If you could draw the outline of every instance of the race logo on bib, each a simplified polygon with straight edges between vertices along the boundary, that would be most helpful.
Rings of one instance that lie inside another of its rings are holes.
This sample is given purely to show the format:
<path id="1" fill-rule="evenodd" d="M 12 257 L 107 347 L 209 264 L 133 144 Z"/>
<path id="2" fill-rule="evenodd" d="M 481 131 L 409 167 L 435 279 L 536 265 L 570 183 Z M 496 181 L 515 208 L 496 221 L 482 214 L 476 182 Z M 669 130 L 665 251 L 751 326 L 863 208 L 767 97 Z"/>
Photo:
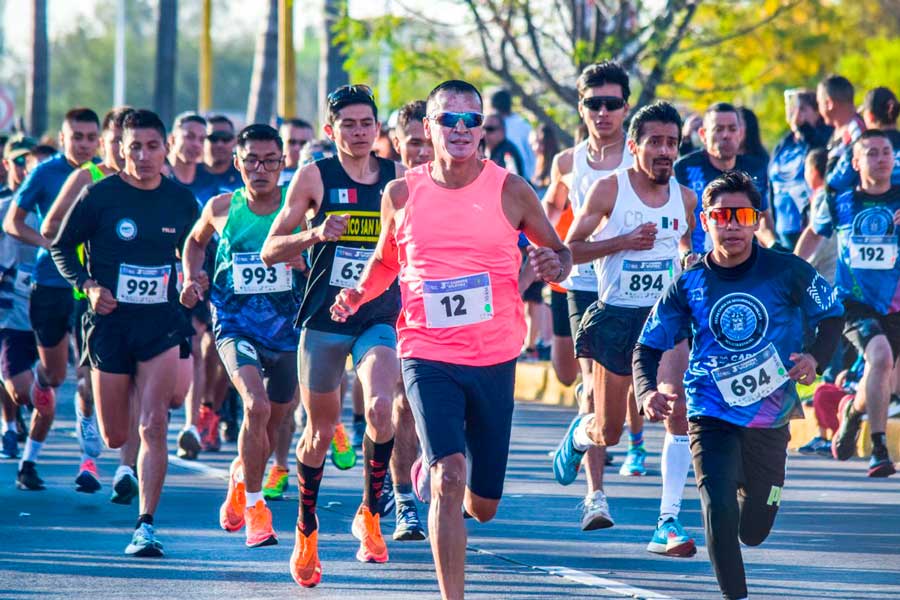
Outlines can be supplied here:
<path id="1" fill-rule="evenodd" d="M 717 341 L 723 348 L 733 351 L 742 351 L 753 347 L 766 335 L 768 324 L 768 315 L 762 303 L 752 296 L 742 293 L 727 294 L 712 307 L 709 319 L 709 326 Z"/>
<path id="2" fill-rule="evenodd" d="M 854 235 L 875 236 L 894 235 L 893 215 L 889 209 L 882 207 L 873 207 L 862 211 L 854 217 L 852 225 L 852 231 Z"/>
<path id="3" fill-rule="evenodd" d="M 136 238 L 137 232 L 137 227 L 134 221 L 128 218 L 124 218 L 119 220 L 116 226 L 116 232 L 119 238 L 125 241 L 130 241 Z"/>

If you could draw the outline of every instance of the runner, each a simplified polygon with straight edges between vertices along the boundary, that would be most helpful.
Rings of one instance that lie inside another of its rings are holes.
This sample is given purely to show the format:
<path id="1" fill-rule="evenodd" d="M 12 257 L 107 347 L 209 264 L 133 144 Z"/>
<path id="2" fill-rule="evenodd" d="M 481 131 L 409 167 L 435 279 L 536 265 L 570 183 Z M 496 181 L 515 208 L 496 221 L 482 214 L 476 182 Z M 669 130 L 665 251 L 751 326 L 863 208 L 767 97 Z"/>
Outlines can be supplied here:
<path id="1" fill-rule="evenodd" d="M 220 235 L 210 293 L 217 349 L 231 380 L 243 399 L 244 415 L 238 446 L 238 456 L 231 465 L 227 497 L 220 510 L 219 523 L 227 531 L 237 531 L 246 524 L 246 545 L 251 548 L 277 543 L 270 512 L 263 497 L 262 482 L 266 462 L 274 446 L 274 436 L 286 416 L 290 414 L 297 388 L 296 355 L 298 336 L 291 322 L 297 302 L 294 291 L 294 275 L 290 264 L 280 264 L 265 268 L 258 257 L 275 216 L 283 204 L 283 191 L 277 184 L 283 163 L 282 141 L 275 129 L 259 124 L 246 127 L 238 136 L 236 159 L 245 187 L 214 197 L 206 206 L 188 238 L 183 259 L 185 283 L 181 296 L 183 304 L 190 308 L 205 295 L 202 283 L 195 277 L 202 269 L 207 247 L 214 234 Z"/>
<path id="2" fill-rule="evenodd" d="M 312 125 L 303 119 L 294 118 L 285 120 L 281 125 L 279 131 L 284 143 L 285 164 L 279 182 L 280 186 L 288 186 L 294 174 L 301 165 L 301 153 L 304 147 L 314 139 L 314 131 Z"/>
<path id="3" fill-rule="evenodd" d="M 827 146 L 828 156 L 826 182 L 833 193 L 846 191 L 853 188 L 852 147 L 862 132 L 866 130 L 866 124 L 856 110 L 855 99 L 855 89 L 851 82 L 843 76 L 833 74 L 827 76 L 817 85 L 816 92 L 818 108 L 825 124 L 833 128 L 833 134 Z"/>
<path id="4" fill-rule="evenodd" d="M 393 448 L 392 403 L 399 375 L 394 324 L 400 307 L 399 289 L 395 285 L 347 323 L 333 323 L 328 308 L 341 287 L 354 284 L 374 249 L 380 227 L 379 212 L 381 193 L 388 182 L 403 172 L 403 167 L 389 160 L 374 157 L 371 152 L 378 131 L 377 110 L 371 90 L 364 85 L 346 85 L 328 95 L 328 120 L 324 131 L 337 144 L 338 156 L 301 167 L 292 181 L 284 208 L 277 216 L 262 251 L 262 261 L 268 266 L 298 258 L 309 247 L 310 273 L 297 321 L 301 329 L 298 366 L 301 396 L 308 418 L 297 451 L 301 504 L 290 570 L 297 584 L 311 588 L 322 578 L 317 549 L 318 531 L 316 504 L 326 453 L 340 418 L 340 389 L 347 356 L 351 355 L 363 389 L 367 427 L 363 446 L 364 466 L 363 500 L 353 521 L 352 531 L 361 543 L 356 558 L 363 562 L 386 562 L 389 554 L 381 532 L 380 515 L 377 509 Z M 293 234 L 309 214 L 314 214 L 308 230 Z"/>
<path id="5" fill-rule="evenodd" d="M 130 403 L 131 385 L 135 385 L 139 412 L 141 445 L 139 457 L 140 516 L 126 554 L 141 556 L 162 556 L 162 545 L 154 538 L 153 519 L 165 477 L 167 461 L 167 411 L 175 390 L 179 348 L 191 330 L 177 303 L 175 258 L 197 216 L 197 203 L 189 192 L 161 175 L 166 153 L 165 127 L 151 111 L 139 110 L 130 113 L 123 122 L 124 169 L 119 175 L 110 176 L 87 188 L 69 213 L 51 248 L 54 260 L 68 282 L 88 295 L 91 306 L 84 319 L 86 349 L 92 368 L 92 382 L 103 438 L 109 447 L 118 448 L 127 442 L 133 409 Z M 80 263 L 75 247 L 85 244 L 86 265 Z"/>
<path id="6" fill-rule="evenodd" d="M 628 132 L 629 149 L 635 157 L 635 164 L 593 184 L 568 236 L 576 261 L 594 260 L 598 278 L 599 300 L 587 310 L 576 334 L 576 356 L 593 359 L 595 414 L 576 416 L 554 456 L 554 472 L 559 483 L 567 485 L 575 479 L 582 453 L 592 445 L 615 445 L 619 441 L 627 411 L 627 399 L 633 392 L 630 356 L 651 307 L 681 270 L 680 252 L 689 254 L 696 196 L 672 177 L 672 166 L 679 147 L 682 125 L 678 112 L 668 103 L 658 102 L 640 109 L 633 117 Z M 685 532 L 678 519 L 690 461 L 681 377 L 687 365 L 687 343 L 681 343 L 662 359 L 666 389 L 678 397 L 677 408 L 666 422 L 666 439 L 662 456 L 662 493 L 659 519 L 647 551 L 674 556 L 692 556 L 696 551 L 693 539 Z M 600 528 L 614 525 L 607 508 Z"/>
<path id="7" fill-rule="evenodd" d="M 7 212 L 4 221 L 4 231 L 15 239 L 38 248 L 33 276 L 29 312 L 32 328 L 36 336 L 40 361 L 31 397 L 34 408 L 30 433 L 25 448 L 17 484 L 22 489 L 42 489 L 43 485 L 30 485 L 40 481 L 35 464 L 54 419 L 56 390 L 65 380 L 69 354 L 69 335 L 72 329 L 74 301 L 70 285 L 59 273 L 48 252 L 49 240 L 25 222 L 31 212 L 42 221 L 51 207 L 66 178 L 77 168 L 94 158 L 99 142 L 99 120 L 95 112 L 86 108 L 75 108 L 66 113 L 59 137 L 64 151 L 37 165 L 22 184 L 16 195 L 16 205 Z M 86 448 L 76 481 L 79 491 L 93 492 L 100 488 L 93 457 L 99 455 L 100 448 L 89 404 L 79 401 L 75 405 L 82 413 L 79 426 Z"/>
<path id="8" fill-rule="evenodd" d="M 657 371 L 665 351 L 670 351 L 688 331 L 692 341 L 690 366 L 684 374 L 694 468 L 702 505 L 710 559 L 724 598 L 732 600 L 748 598 L 740 542 L 756 547 L 768 537 L 781 501 L 791 415 L 801 408 L 794 382 L 811 383 L 818 368 L 827 364 L 839 338 L 842 310 L 831 287 L 805 261 L 789 254 L 765 249 L 753 242 L 763 200 L 754 183 L 745 173 L 728 172 L 705 187 L 701 222 L 712 238 L 714 249 L 678 278 L 659 299 L 642 333 L 634 354 L 635 388 L 649 419 L 657 420 L 668 417 L 679 400 L 657 383 Z M 818 331 L 814 341 L 802 350 L 805 326 Z"/>
<path id="9" fill-rule="evenodd" d="M 381 233 L 376 251 L 355 288 L 343 288 L 331 309 L 334 320 L 351 323 L 394 286 L 399 274 L 403 301 L 398 326 L 404 381 L 431 476 L 431 503 L 429 517 L 432 551 L 443 598 L 463 598 L 466 538 L 462 509 L 482 523 L 494 518 L 501 497 L 509 448 L 516 360 L 525 334 L 523 309 L 517 286 L 521 257 L 516 243 L 521 229 L 538 248 L 530 251 L 532 265 L 541 280 L 561 281 L 572 266 L 569 252 L 556 236 L 528 182 L 477 156 L 484 118 L 481 95 L 472 84 L 455 80 L 442 83 L 428 95 L 425 129 L 434 146 L 435 160 L 412 170 L 386 188 L 382 202 Z"/>

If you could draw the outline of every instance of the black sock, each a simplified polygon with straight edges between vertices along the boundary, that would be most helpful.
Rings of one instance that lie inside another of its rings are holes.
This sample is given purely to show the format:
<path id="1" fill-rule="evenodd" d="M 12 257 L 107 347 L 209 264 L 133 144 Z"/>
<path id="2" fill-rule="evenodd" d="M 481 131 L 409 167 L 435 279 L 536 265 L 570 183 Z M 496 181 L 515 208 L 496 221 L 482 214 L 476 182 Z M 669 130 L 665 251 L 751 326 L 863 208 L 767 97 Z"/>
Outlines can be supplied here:
<path id="1" fill-rule="evenodd" d="M 364 488 L 363 503 L 374 515 L 383 490 L 383 486 L 394 443 L 393 438 L 383 443 L 376 443 L 366 434 L 363 441 L 364 465 Z"/>
<path id="2" fill-rule="evenodd" d="M 871 433 L 871 438 L 873 446 L 872 453 L 875 456 L 879 459 L 887 458 L 888 454 L 886 444 L 886 436 L 884 432 Z"/>
<path id="3" fill-rule="evenodd" d="M 324 462 L 318 467 L 311 467 L 298 461 L 298 477 L 300 493 L 300 517 L 298 521 L 298 527 L 303 534 L 308 536 L 317 529 L 316 511 L 317 499 L 324 470 Z"/>
<path id="4" fill-rule="evenodd" d="M 135 528 L 136 529 L 140 527 L 142 523 L 146 523 L 152 526 L 153 524 L 153 514 L 140 514 L 138 518 L 136 523 Z"/>

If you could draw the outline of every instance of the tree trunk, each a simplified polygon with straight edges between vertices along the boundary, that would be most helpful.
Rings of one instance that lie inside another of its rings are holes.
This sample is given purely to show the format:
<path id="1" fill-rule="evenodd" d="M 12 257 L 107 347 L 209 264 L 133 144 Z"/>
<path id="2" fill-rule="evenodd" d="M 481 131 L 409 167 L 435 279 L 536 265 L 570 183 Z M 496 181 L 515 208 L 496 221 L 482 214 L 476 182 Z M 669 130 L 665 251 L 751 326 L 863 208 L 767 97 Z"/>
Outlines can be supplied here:
<path id="1" fill-rule="evenodd" d="M 175 82 L 177 39 L 177 0 L 160 0 L 159 7 L 154 98 L 154 109 L 167 127 L 171 124 L 175 114 Z"/>
<path id="2" fill-rule="evenodd" d="M 349 82 L 348 76 L 343 66 L 345 57 L 338 46 L 333 40 L 334 34 L 333 30 L 337 22 L 347 12 L 347 0 L 324 0 L 324 5 L 322 13 L 321 44 L 319 76 L 319 107 L 320 121 L 324 123 L 326 119 L 326 96 L 334 89 Z"/>
<path id="3" fill-rule="evenodd" d="M 38 137 L 47 130 L 48 122 L 49 51 L 47 29 L 47 0 L 33 0 L 33 34 L 31 75 L 28 81 L 26 95 L 26 113 L 28 120 L 27 128 L 31 135 Z"/>
<path id="4" fill-rule="evenodd" d="M 277 90 L 278 36 L 278 0 L 268 0 L 266 12 L 262 26 L 257 37 L 246 117 L 248 123 L 268 123 L 272 116 L 274 108 Z"/>

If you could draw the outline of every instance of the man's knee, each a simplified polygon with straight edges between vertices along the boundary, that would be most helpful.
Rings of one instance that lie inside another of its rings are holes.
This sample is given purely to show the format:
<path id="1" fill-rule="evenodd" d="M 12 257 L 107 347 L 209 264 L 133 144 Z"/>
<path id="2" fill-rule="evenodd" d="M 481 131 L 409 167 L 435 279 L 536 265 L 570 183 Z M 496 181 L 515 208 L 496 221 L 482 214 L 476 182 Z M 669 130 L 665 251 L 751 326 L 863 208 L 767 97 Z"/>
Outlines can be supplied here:
<path id="1" fill-rule="evenodd" d="M 375 394 L 368 399 L 366 409 L 366 419 L 368 424 L 379 433 L 390 431 L 392 425 L 391 421 L 393 397 L 389 395 Z"/>
<path id="2" fill-rule="evenodd" d="M 613 423 L 607 422 L 602 424 L 597 420 L 595 420 L 594 427 L 594 440 L 605 446 L 615 446 L 619 441 L 623 432 L 623 423 Z"/>
<path id="3" fill-rule="evenodd" d="M 128 431 L 103 431 L 102 433 L 102 437 L 106 445 L 111 449 L 116 449 L 120 448 L 126 444 L 128 440 Z"/>
<path id="4" fill-rule="evenodd" d="M 149 413 L 145 413 L 141 415 L 139 432 L 140 430 L 141 441 L 155 440 L 153 441 L 165 440 L 168 427 L 167 411 L 163 410 L 157 410 Z"/>
<path id="5" fill-rule="evenodd" d="M 267 399 L 250 394 L 244 401 L 244 408 L 246 417 L 248 421 L 248 427 L 255 428 L 266 428 L 271 414 L 271 406 Z"/>
<path id="6" fill-rule="evenodd" d="M 444 500 L 453 499 L 461 502 L 466 485 L 465 478 L 466 461 L 462 455 L 457 454 L 439 460 L 432 467 L 432 495 Z"/>
<path id="7" fill-rule="evenodd" d="M 864 356 L 866 363 L 867 374 L 870 372 L 873 376 L 878 373 L 885 374 L 889 372 L 893 367 L 893 356 L 890 345 L 885 335 L 878 335 L 867 344 L 865 349 Z"/>

